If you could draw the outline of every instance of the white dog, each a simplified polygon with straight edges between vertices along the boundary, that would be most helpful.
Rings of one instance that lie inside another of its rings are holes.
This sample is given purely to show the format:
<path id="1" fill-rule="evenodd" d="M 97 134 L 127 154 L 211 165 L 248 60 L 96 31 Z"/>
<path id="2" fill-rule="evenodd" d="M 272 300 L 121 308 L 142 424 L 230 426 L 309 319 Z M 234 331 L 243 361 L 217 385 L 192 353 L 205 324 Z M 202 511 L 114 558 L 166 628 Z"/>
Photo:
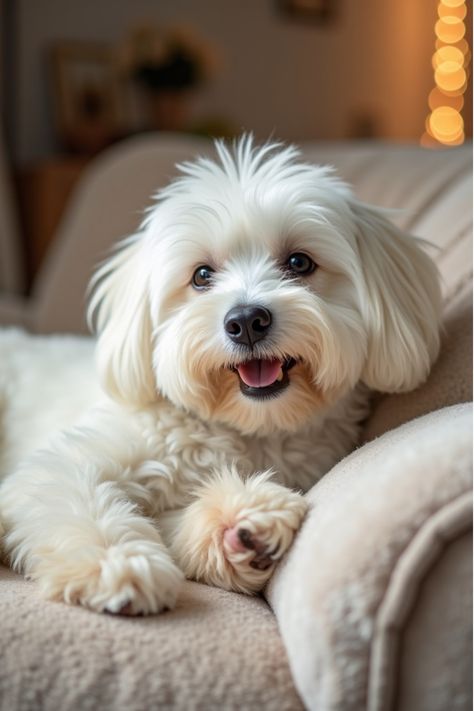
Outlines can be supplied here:
<path id="1" fill-rule="evenodd" d="M 4 534 L 4 552 L 14 568 L 35 580 L 46 597 L 81 604 L 98 611 L 152 614 L 174 605 L 183 575 L 231 590 L 253 592 L 261 589 L 292 540 L 307 510 L 304 497 L 289 488 L 306 491 L 355 445 L 371 389 L 394 393 L 413 389 L 426 378 L 439 347 L 439 291 L 437 270 L 415 240 L 392 225 L 381 210 L 361 204 L 329 169 L 301 163 L 296 148 L 270 144 L 257 148 L 245 137 L 231 150 L 217 143 L 218 161 L 203 159 L 181 166 L 182 176 L 161 192 L 139 231 L 127 240 L 95 276 L 90 311 L 98 329 L 97 360 L 103 395 L 94 379 L 88 339 L 33 339 L 12 330 L 1 337 L 3 425 L 2 470 L 8 474 L 0 490 L 0 511 Z"/>

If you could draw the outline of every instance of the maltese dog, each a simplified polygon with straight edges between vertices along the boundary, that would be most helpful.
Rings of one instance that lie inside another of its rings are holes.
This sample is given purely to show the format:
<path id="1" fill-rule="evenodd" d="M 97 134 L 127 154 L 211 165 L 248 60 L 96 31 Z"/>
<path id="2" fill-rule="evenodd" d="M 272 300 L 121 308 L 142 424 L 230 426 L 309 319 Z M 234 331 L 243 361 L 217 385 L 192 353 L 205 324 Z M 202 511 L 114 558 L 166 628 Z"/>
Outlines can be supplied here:
<path id="1" fill-rule="evenodd" d="M 246 136 L 230 148 L 218 142 L 216 161 L 204 158 L 180 166 L 181 176 L 160 192 L 137 233 L 125 240 L 93 278 L 89 315 L 97 331 L 96 370 L 92 366 L 92 338 L 33 338 L 12 329 L 0 337 L 2 424 L 0 514 L 5 558 L 35 582 L 46 597 L 113 613 L 151 614 L 174 606 L 183 576 L 245 594 L 261 590 L 294 538 L 308 507 L 302 494 L 356 445 L 361 421 L 367 415 L 370 391 L 403 392 L 425 381 L 439 348 L 440 296 L 437 269 L 416 240 L 390 223 L 382 210 L 360 203 L 331 169 L 303 163 L 297 149 L 276 144 L 257 146 Z"/>

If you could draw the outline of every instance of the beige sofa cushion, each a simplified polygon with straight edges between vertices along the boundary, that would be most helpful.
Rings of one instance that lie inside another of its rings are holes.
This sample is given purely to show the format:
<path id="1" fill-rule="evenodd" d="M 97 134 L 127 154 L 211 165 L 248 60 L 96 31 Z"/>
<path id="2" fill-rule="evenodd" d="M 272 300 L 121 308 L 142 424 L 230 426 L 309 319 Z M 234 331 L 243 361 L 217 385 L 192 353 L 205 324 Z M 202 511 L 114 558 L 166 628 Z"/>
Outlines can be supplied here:
<path id="1" fill-rule="evenodd" d="M 459 586 L 455 602 L 443 586 L 424 584 L 444 555 L 449 555 L 449 547 L 472 530 L 472 408 L 470 404 L 453 406 L 413 421 L 369 443 L 343 460 L 310 491 L 308 498 L 313 506 L 290 552 L 265 591 L 279 621 L 296 685 L 308 709 L 331 711 L 385 711 L 395 700 L 394 692 L 402 688 L 418 711 L 446 711 L 444 696 L 435 702 L 424 686 L 427 677 L 425 658 L 416 656 L 416 648 L 434 656 L 428 663 L 438 675 L 436 683 L 449 691 L 453 707 L 463 709 L 472 684 L 469 657 L 472 653 L 470 627 L 471 608 L 470 585 Z M 418 601 L 424 593 L 433 611 L 448 601 L 457 608 L 444 610 L 444 620 L 433 628 L 417 615 Z M 472 572 L 472 562 L 463 552 L 456 579 L 463 582 L 466 565 Z M 410 650 L 411 667 L 398 670 L 402 645 Z M 450 663 L 443 666 L 443 648 L 450 650 Z"/>
<path id="2" fill-rule="evenodd" d="M 472 671 L 472 655 L 464 652 L 470 648 L 472 633 L 472 606 L 469 602 L 472 598 L 472 533 L 460 535 L 446 548 L 420 585 L 418 595 L 404 628 L 399 630 L 399 671 L 397 676 L 396 711 L 420 711 L 420 698 L 427 709 L 443 708 L 452 711 L 472 710 L 472 686 L 466 683 Z"/>
<path id="3" fill-rule="evenodd" d="M 4 711 L 111 711 L 220 710 L 263 709 L 270 711 L 298 711 L 303 708 L 292 682 L 285 652 L 273 614 L 262 598 L 251 598 L 190 582 L 184 585 L 177 609 L 156 617 L 140 618 L 123 618 L 94 614 L 87 610 L 40 600 L 35 586 L 0 566 L 0 632 L 1 648 L 0 681 L 0 708 Z"/>

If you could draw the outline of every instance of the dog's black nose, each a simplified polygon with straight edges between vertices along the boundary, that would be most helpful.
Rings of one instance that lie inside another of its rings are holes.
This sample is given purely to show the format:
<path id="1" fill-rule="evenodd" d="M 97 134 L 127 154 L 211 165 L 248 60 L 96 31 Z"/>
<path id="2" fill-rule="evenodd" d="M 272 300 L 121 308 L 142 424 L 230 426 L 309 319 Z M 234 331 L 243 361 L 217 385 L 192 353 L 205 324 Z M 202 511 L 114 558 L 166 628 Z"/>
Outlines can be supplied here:
<path id="1" fill-rule="evenodd" d="M 224 328 L 229 337 L 233 342 L 251 347 L 257 342 L 265 338 L 270 328 L 272 321 L 272 316 L 270 311 L 264 307 L 257 305 L 240 305 L 231 309 L 226 315 L 224 319 Z"/>

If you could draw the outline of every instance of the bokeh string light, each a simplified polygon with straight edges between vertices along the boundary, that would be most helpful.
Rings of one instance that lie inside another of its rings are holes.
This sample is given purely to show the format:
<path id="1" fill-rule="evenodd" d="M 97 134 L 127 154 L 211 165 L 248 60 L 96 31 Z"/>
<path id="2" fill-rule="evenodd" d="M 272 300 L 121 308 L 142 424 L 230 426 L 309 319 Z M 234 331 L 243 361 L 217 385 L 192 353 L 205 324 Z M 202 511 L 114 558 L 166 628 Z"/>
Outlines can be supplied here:
<path id="1" fill-rule="evenodd" d="M 464 95 L 469 79 L 469 70 L 471 55 L 468 43 L 465 38 L 466 29 L 465 20 L 467 12 L 466 0 L 440 0 L 438 8 L 438 17 L 435 27 L 436 41 L 435 45 L 436 49 L 432 59 L 435 85 L 428 98 L 430 113 L 426 120 L 426 130 L 421 139 L 421 144 L 426 146 L 445 145 L 453 146 L 462 144 L 465 139 L 462 111 L 464 106 Z"/>

